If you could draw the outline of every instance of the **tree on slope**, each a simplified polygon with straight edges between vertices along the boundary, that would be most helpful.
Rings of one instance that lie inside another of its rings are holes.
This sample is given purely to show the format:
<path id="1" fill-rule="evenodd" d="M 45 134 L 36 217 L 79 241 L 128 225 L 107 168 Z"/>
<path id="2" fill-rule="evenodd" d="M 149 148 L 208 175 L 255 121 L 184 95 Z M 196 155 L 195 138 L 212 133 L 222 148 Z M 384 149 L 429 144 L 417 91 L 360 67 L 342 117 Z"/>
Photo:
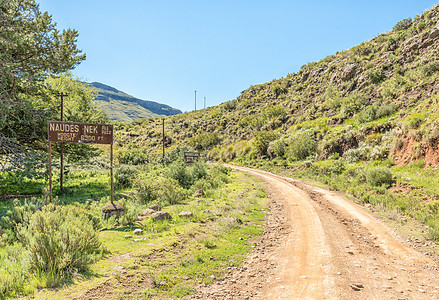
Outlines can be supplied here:
<path id="1" fill-rule="evenodd" d="M 44 138 L 44 131 L 48 110 L 34 105 L 33 99 L 41 95 L 45 89 L 44 82 L 49 75 L 65 72 L 72 69 L 85 59 L 85 55 L 78 49 L 76 44 L 78 35 L 77 31 L 72 29 L 59 31 L 48 12 L 41 12 L 34 0 L 0 0 L 0 157 L 0 171 L 6 166 L 12 166 L 19 167 L 32 156 L 30 150 L 35 142 Z"/>

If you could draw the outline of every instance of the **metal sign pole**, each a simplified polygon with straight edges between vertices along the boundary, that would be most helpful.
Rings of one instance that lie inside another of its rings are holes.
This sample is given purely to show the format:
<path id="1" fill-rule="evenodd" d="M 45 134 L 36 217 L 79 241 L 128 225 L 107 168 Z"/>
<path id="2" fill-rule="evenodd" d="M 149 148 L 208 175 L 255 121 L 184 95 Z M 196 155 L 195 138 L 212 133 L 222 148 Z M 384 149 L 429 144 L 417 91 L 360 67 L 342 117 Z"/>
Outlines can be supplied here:
<path id="1" fill-rule="evenodd" d="M 110 171 L 111 169 L 110 173 L 111 179 L 110 178 L 111 190 L 111 204 L 113 204 L 113 143 L 111 143 L 110 148 Z"/>
<path id="2" fill-rule="evenodd" d="M 163 117 L 162 130 L 162 157 L 164 161 L 165 153 L 165 120 Z"/>
<path id="3" fill-rule="evenodd" d="M 63 177 L 64 169 L 63 152 L 64 144 L 65 143 L 61 142 L 60 147 L 60 165 L 61 170 L 60 175 L 60 191 L 62 194 L 63 190 Z M 68 94 L 65 94 L 61 92 L 57 95 L 61 97 L 61 122 L 63 121 L 64 101 L 64 96 L 68 96 Z"/>
<path id="4" fill-rule="evenodd" d="M 51 142 L 49 139 L 49 193 L 50 203 L 52 203 L 52 165 L 51 148 Z"/>

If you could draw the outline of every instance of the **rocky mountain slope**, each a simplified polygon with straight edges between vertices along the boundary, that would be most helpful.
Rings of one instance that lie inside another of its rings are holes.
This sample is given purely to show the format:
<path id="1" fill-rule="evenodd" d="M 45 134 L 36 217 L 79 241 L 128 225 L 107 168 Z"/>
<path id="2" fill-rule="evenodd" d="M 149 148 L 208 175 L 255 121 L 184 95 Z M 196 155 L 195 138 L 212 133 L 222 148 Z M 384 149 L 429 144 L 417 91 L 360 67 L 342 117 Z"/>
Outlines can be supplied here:
<path id="1" fill-rule="evenodd" d="M 116 121 L 130 122 L 131 121 L 144 118 L 156 118 L 162 116 L 168 116 L 183 113 L 179 110 L 171 107 L 167 105 L 145 100 L 141 100 L 107 85 L 97 82 L 89 83 L 90 86 L 95 88 L 98 92 L 97 100 L 103 103 L 104 108 L 111 120 Z"/>
<path id="2" fill-rule="evenodd" d="M 178 144 L 192 145 L 196 150 L 209 151 L 208 158 L 228 160 L 238 156 L 258 157 L 263 156 L 295 159 L 288 149 L 296 142 L 307 138 L 316 145 L 317 159 L 324 159 L 336 155 L 352 161 L 359 160 L 385 159 L 390 155 L 398 163 L 422 159 L 429 165 L 439 165 L 439 156 L 437 152 L 439 136 L 438 94 L 439 90 L 439 6 L 435 7 L 414 19 L 401 20 L 390 32 L 381 34 L 351 49 L 331 55 L 318 62 L 313 62 L 303 66 L 300 71 L 280 79 L 248 88 L 236 99 L 208 109 L 174 116 L 168 119 L 166 126 L 168 146 L 172 147 Z M 161 129 L 159 122 L 144 122 L 120 132 L 118 139 L 126 147 L 155 147 L 159 151 Z"/>

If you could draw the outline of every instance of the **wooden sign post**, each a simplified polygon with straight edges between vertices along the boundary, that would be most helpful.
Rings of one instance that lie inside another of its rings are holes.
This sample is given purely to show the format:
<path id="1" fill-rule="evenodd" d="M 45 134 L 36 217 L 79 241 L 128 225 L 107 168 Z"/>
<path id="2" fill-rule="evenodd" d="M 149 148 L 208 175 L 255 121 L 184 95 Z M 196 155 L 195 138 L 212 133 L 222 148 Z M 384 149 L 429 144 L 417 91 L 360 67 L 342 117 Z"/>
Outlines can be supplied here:
<path id="1" fill-rule="evenodd" d="M 106 144 L 110 144 L 111 148 L 110 152 L 111 186 L 111 204 L 113 204 L 113 125 L 82 123 L 68 122 L 48 121 L 48 130 L 49 152 L 49 179 L 50 201 L 52 203 L 52 169 L 51 144 L 52 142 L 71 143 L 83 143 Z"/>
<path id="2" fill-rule="evenodd" d="M 194 161 L 199 159 L 200 155 L 200 153 L 198 152 L 184 152 L 184 161 L 187 163 L 192 163 Z"/>

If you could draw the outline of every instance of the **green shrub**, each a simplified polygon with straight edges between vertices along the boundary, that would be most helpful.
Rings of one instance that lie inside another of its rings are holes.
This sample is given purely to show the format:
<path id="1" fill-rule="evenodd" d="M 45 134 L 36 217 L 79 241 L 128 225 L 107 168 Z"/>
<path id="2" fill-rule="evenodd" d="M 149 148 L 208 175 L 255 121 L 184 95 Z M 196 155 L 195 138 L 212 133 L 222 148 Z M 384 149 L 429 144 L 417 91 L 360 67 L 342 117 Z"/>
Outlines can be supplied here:
<path id="1" fill-rule="evenodd" d="M 428 214 L 435 216 L 439 215 L 439 200 L 434 200 L 425 204 L 425 209 Z M 422 168 L 421 166 L 420 168 Z"/>
<path id="2" fill-rule="evenodd" d="M 19 229 L 23 227 L 27 227 L 30 221 L 35 210 L 35 206 L 28 203 L 24 203 L 26 204 L 20 205 L 16 204 L 11 210 L 7 211 L 6 215 L 0 221 L 0 225 L 6 232 L 9 243 L 11 243 L 17 240 L 17 233 Z"/>
<path id="3" fill-rule="evenodd" d="M 371 102 L 367 99 L 365 95 L 361 94 L 353 94 L 343 98 L 341 111 L 347 116 L 352 116 L 358 112 Z"/>
<path id="4" fill-rule="evenodd" d="M 358 121 L 360 124 L 368 122 L 370 122 L 376 119 L 376 115 L 377 109 L 375 106 L 368 106 L 359 113 L 357 117 Z"/>
<path id="5" fill-rule="evenodd" d="M 27 282 L 26 282 L 29 276 L 29 270 L 28 257 L 29 253 L 21 244 L 17 243 L 0 249 L 0 298 L 7 296 L 13 296 L 19 294 L 28 294 L 32 288 L 28 286 Z"/>
<path id="6" fill-rule="evenodd" d="M 224 147 L 221 149 L 220 156 L 221 160 L 227 162 L 225 161 L 230 161 L 234 159 L 236 157 L 236 153 L 234 148 L 231 144 L 230 146 Z"/>
<path id="7" fill-rule="evenodd" d="M 193 179 L 191 174 L 190 173 L 186 164 L 183 160 L 177 160 L 169 165 L 166 170 L 165 173 L 166 177 L 172 178 L 172 179 L 176 180 L 181 187 L 188 189 L 192 184 L 194 180 Z"/>
<path id="8" fill-rule="evenodd" d="M 400 21 L 394 26 L 393 30 L 395 31 L 399 31 L 407 29 L 411 26 L 412 22 L 413 22 L 411 18 L 407 18 Z"/>
<path id="9" fill-rule="evenodd" d="M 381 68 L 379 67 L 375 67 L 370 69 L 369 68 L 366 72 L 366 75 L 372 82 L 373 83 L 377 84 L 384 80 L 384 74 Z"/>
<path id="10" fill-rule="evenodd" d="M 239 127 L 244 128 L 245 128 L 250 125 L 252 118 L 252 116 L 243 116 L 245 117 L 241 117 L 238 121 L 238 123 L 237 123 Z"/>
<path id="11" fill-rule="evenodd" d="M 171 164 L 177 161 L 183 161 L 184 159 L 184 152 L 193 152 L 195 149 L 193 147 L 185 146 L 178 146 L 165 154 L 164 160 L 162 161 L 160 161 L 166 165 L 167 165 Z"/>
<path id="12" fill-rule="evenodd" d="M 430 76 L 439 71 L 439 61 L 437 60 L 430 62 L 426 64 L 422 67 L 422 72 L 424 76 Z"/>
<path id="13" fill-rule="evenodd" d="M 424 122 L 425 118 L 425 113 L 413 113 L 410 117 L 408 121 L 408 124 L 410 128 L 415 129 L 419 128 L 422 123 Z"/>
<path id="14" fill-rule="evenodd" d="M 193 182 L 206 177 L 207 175 L 207 166 L 204 162 L 200 161 L 195 161 L 189 168 L 189 173 L 191 178 Z"/>
<path id="15" fill-rule="evenodd" d="M 376 116 L 375 114 L 376 119 L 382 118 L 383 117 L 388 116 L 392 114 L 396 111 L 396 107 L 395 104 L 391 103 L 387 103 L 387 104 L 380 105 L 376 111 Z"/>
<path id="16" fill-rule="evenodd" d="M 438 242 L 439 240 L 439 226 L 435 226 L 428 229 L 428 235 L 427 233 L 428 238 L 436 242 Z"/>
<path id="17" fill-rule="evenodd" d="M 261 115 L 247 115 L 249 116 L 244 116 L 239 119 L 238 122 L 238 126 L 242 128 L 250 127 L 251 128 L 255 130 L 259 130 L 265 123 L 265 118 Z"/>
<path id="18" fill-rule="evenodd" d="M 118 159 L 121 164 L 128 164 L 135 165 L 144 164 L 148 162 L 148 158 L 147 154 L 142 151 L 138 149 L 131 149 L 121 153 L 118 157 Z"/>
<path id="19" fill-rule="evenodd" d="M 156 199 L 156 195 L 153 188 L 152 183 L 152 179 L 147 178 L 149 179 L 136 181 L 134 188 L 135 188 L 134 195 L 134 199 L 138 201 L 139 203 L 144 204 L 150 203 Z"/>
<path id="20" fill-rule="evenodd" d="M 348 163 L 353 163 L 358 162 L 361 158 L 361 154 L 360 149 L 356 148 L 352 148 L 350 149 L 349 149 L 343 153 L 343 159 Z"/>
<path id="21" fill-rule="evenodd" d="M 365 171 L 365 176 L 367 183 L 374 187 L 388 187 L 392 185 L 393 181 L 392 177 L 393 177 L 391 172 L 389 168 L 385 167 L 374 167 Z"/>
<path id="22" fill-rule="evenodd" d="M 162 176 L 159 176 L 153 179 L 149 178 L 145 180 L 139 181 L 136 184 L 136 190 L 134 196 L 137 201 L 143 204 L 146 204 L 155 201 L 159 202 L 163 206 L 179 203 L 186 198 L 186 194 L 184 189 L 180 185 L 178 181 L 172 178 L 166 178 Z"/>
<path id="23" fill-rule="evenodd" d="M 277 84 L 271 89 L 272 93 L 274 93 L 277 98 L 279 95 L 287 92 L 287 89 L 286 88 L 282 88 L 279 84 Z"/>
<path id="24" fill-rule="evenodd" d="M 62 277 L 65 273 L 73 270 L 82 271 L 86 270 L 91 263 L 96 259 L 98 251 L 101 245 L 97 232 L 93 226 L 93 222 L 89 218 L 83 209 L 72 205 L 64 206 L 55 206 L 51 204 L 45 206 L 39 211 L 33 214 L 28 227 L 23 227 L 19 229 L 19 233 L 20 241 L 30 250 L 30 263 L 32 268 L 38 272 L 46 273 L 55 278 Z"/>
<path id="25" fill-rule="evenodd" d="M 221 140 L 217 132 L 215 132 L 211 133 L 199 134 L 192 138 L 190 142 L 191 145 L 197 150 L 208 150 L 219 144 Z"/>
<path id="26" fill-rule="evenodd" d="M 262 131 L 262 132 L 258 134 L 255 138 L 253 142 L 253 146 L 259 155 L 267 155 L 267 153 L 268 147 L 270 142 L 275 140 L 277 138 L 277 134 L 275 132 L 271 131 Z"/>
<path id="27" fill-rule="evenodd" d="M 313 155 L 317 152 L 317 143 L 314 137 L 311 133 L 303 133 L 296 136 L 292 141 L 288 147 L 287 152 L 290 159 L 295 160 L 304 160 Z"/>
<path id="28" fill-rule="evenodd" d="M 328 171 L 333 174 L 339 175 L 344 172 L 346 168 L 344 163 L 340 160 L 336 160 L 328 167 Z"/>
<path id="29" fill-rule="evenodd" d="M 286 116 L 286 112 L 284 107 L 279 105 L 274 105 L 272 106 L 267 106 L 267 107 L 263 109 L 262 115 L 264 118 L 269 120 L 277 118 L 283 119 Z"/>
<path id="30" fill-rule="evenodd" d="M 433 127 L 433 128 L 429 130 L 426 134 L 426 140 L 429 145 L 433 145 L 437 143 L 439 140 L 439 128 L 437 127 Z"/>
<path id="31" fill-rule="evenodd" d="M 269 143 L 269 147 L 268 147 L 267 151 L 271 158 L 272 157 L 284 157 L 287 147 L 287 142 L 284 137 L 280 139 L 276 140 Z"/>
<path id="32" fill-rule="evenodd" d="M 226 110 L 228 111 L 232 111 L 232 110 L 236 109 L 237 104 L 237 100 L 236 99 L 234 100 L 228 101 L 224 103 L 223 103 L 222 107 Z"/>
<path id="33" fill-rule="evenodd" d="M 162 206 L 171 205 L 176 204 L 182 201 L 186 198 L 186 194 L 183 188 L 179 186 L 178 182 L 171 178 L 159 177 L 152 183 L 153 190 L 156 198 Z"/>
<path id="34" fill-rule="evenodd" d="M 141 210 L 139 209 L 141 208 L 127 207 L 127 205 L 124 205 L 119 202 L 124 208 L 124 215 L 118 218 L 118 224 L 121 226 L 126 226 L 133 225 L 135 222 Z"/>
<path id="35" fill-rule="evenodd" d="M 132 187 L 134 180 L 136 176 L 137 172 L 136 168 L 128 165 L 120 165 L 116 170 L 114 175 L 115 181 L 115 188 L 119 189 L 120 188 L 127 188 Z"/>

